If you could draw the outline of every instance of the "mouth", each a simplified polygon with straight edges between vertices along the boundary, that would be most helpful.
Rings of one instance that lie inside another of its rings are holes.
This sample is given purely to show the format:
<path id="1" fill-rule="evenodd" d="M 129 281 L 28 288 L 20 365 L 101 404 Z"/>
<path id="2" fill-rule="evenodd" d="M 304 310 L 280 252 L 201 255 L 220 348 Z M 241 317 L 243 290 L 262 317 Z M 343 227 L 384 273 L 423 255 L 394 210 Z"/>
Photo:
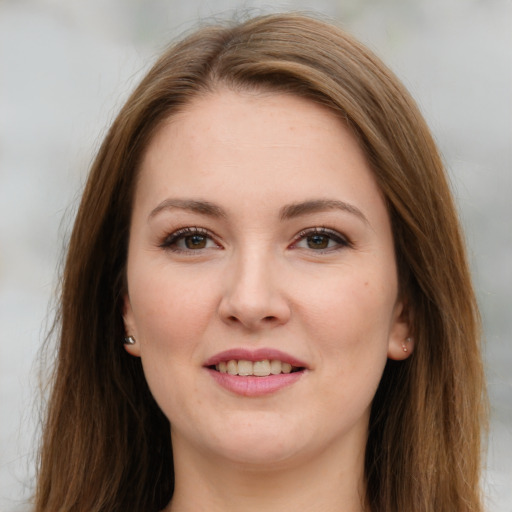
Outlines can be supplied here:
<path id="1" fill-rule="evenodd" d="M 267 348 L 252 350 L 239 348 L 225 351 L 217 354 L 205 361 L 204 367 L 219 386 L 236 395 L 246 397 L 259 397 L 273 394 L 292 386 L 301 379 L 310 369 L 306 363 L 290 355 L 278 350 Z"/>
<path id="2" fill-rule="evenodd" d="M 210 369 L 225 374 L 247 377 L 251 376 L 260 377 L 267 377 L 271 375 L 275 375 L 295 373 L 306 369 L 301 366 L 296 366 L 278 359 L 265 359 L 254 361 L 243 359 L 230 359 L 221 361 L 216 364 L 207 366 Z"/>

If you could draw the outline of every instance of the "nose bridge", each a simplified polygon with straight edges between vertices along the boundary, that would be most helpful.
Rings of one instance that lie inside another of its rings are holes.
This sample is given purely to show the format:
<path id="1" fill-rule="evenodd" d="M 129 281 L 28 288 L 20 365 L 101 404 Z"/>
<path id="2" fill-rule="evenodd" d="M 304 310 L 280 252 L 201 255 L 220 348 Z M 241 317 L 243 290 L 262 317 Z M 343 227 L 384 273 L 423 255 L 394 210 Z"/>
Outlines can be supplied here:
<path id="1" fill-rule="evenodd" d="M 263 325 L 273 325 L 285 323 L 290 315 L 289 306 L 279 283 L 279 264 L 277 256 L 263 244 L 259 246 L 252 246 L 241 249 L 234 254 L 229 270 L 225 291 L 221 301 L 220 313 L 224 320 L 242 324 L 249 328 L 256 328 Z"/>

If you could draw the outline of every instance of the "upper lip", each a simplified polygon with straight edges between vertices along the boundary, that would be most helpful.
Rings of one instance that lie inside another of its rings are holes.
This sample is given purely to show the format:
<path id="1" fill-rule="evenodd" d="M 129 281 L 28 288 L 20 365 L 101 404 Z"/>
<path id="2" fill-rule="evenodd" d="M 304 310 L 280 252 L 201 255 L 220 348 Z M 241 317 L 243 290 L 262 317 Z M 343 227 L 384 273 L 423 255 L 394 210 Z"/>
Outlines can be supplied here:
<path id="1" fill-rule="evenodd" d="M 205 367 L 214 366 L 222 362 L 226 362 L 230 360 L 245 360 L 255 362 L 265 360 L 277 360 L 288 363 L 295 367 L 308 368 L 308 365 L 304 362 L 291 355 L 279 350 L 267 348 L 262 348 L 253 350 L 241 348 L 234 348 L 216 354 L 205 361 L 204 365 Z"/>

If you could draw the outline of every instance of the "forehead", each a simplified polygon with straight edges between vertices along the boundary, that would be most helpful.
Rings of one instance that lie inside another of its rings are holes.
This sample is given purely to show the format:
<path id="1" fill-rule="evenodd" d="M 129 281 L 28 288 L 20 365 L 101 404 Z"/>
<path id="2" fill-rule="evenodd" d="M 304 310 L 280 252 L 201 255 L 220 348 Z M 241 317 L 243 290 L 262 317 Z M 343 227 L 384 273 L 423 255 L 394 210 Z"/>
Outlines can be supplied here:
<path id="1" fill-rule="evenodd" d="M 365 156 L 351 131 L 341 119 L 325 107 L 303 98 L 286 94 L 221 90 L 195 99 L 180 112 L 172 116 L 158 129 L 145 154 L 142 164 L 137 196 L 155 195 L 163 199 L 167 196 L 205 196 L 210 200 L 218 195 L 224 200 L 260 203 L 270 199 L 303 200 L 305 196 L 330 197 L 334 194 L 342 194 L 344 200 L 372 201 L 382 199 Z"/>
<path id="2" fill-rule="evenodd" d="M 170 143 L 170 137 L 176 138 L 176 146 L 180 144 L 182 150 L 193 150 L 202 149 L 207 145 L 221 149 L 231 146 L 232 151 L 248 152 L 251 148 L 252 141 L 254 149 L 273 148 L 277 151 L 279 146 L 315 149 L 323 141 L 328 145 L 331 141 L 340 149 L 347 145 L 351 145 L 353 149 L 357 149 L 360 157 L 365 158 L 352 133 L 341 117 L 328 108 L 313 101 L 296 95 L 270 91 L 249 90 L 235 91 L 225 88 L 199 95 L 167 119 L 157 131 L 146 150 L 146 157 Z"/>

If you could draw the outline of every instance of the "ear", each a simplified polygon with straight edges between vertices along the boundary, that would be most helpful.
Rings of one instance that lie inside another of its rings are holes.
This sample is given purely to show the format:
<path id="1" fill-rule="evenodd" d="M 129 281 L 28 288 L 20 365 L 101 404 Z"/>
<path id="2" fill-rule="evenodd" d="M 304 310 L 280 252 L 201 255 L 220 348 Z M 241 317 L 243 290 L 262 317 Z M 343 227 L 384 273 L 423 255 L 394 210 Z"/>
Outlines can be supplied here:
<path id="1" fill-rule="evenodd" d="M 414 349 L 414 340 L 411 335 L 411 318 L 410 309 L 404 301 L 398 301 L 395 307 L 393 323 L 391 328 L 388 346 L 388 358 L 394 360 L 405 360 L 411 355 Z"/>
<path id="2" fill-rule="evenodd" d="M 124 347 L 127 352 L 133 356 L 140 357 L 140 343 L 137 332 L 136 325 L 132 308 L 128 293 L 125 293 L 123 301 L 123 318 L 126 336 L 130 336 L 134 338 L 135 342 L 134 344 L 124 344 Z"/>

